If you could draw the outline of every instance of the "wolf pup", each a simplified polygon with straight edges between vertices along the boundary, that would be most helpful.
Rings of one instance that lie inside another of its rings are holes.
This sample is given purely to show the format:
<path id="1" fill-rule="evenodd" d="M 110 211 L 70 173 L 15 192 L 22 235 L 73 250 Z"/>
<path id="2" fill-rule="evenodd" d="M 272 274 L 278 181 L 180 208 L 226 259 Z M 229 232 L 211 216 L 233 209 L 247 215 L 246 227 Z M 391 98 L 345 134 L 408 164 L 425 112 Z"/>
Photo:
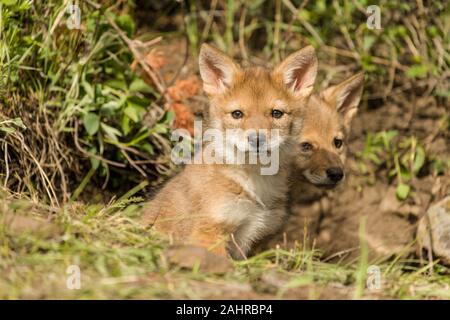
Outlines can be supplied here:
<path id="1" fill-rule="evenodd" d="M 329 87 L 318 95 L 312 95 L 303 114 L 303 125 L 297 143 L 299 150 L 295 160 L 295 169 L 306 183 L 294 187 L 301 190 L 308 188 L 308 184 L 323 188 L 334 188 L 345 178 L 344 165 L 346 154 L 346 139 L 349 133 L 351 122 L 356 113 L 362 95 L 364 75 L 359 73 L 334 86 Z"/>
<path id="2" fill-rule="evenodd" d="M 230 130 L 238 130 L 239 134 L 231 142 L 248 142 L 247 147 L 237 149 L 225 142 L 224 147 L 247 157 L 264 149 L 270 153 L 278 152 L 280 161 L 279 169 L 275 174 L 261 175 L 261 162 L 250 164 L 187 164 L 184 169 L 167 184 L 146 207 L 143 218 L 144 223 L 151 225 L 157 230 L 168 234 L 175 242 L 203 246 L 218 254 L 225 255 L 229 254 L 236 259 L 246 257 L 254 243 L 279 229 L 285 218 L 288 193 L 289 156 L 292 152 L 291 138 L 299 132 L 301 124 L 301 111 L 306 104 L 312 91 L 317 72 L 317 60 L 314 48 L 309 46 L 290 55 L 272 71 L 256 67 L 243 69 L 229 57 L 220 51 L 203 43 L 199 58 L 199 66 L 204 90 L 208 95 L 210 102 L 207 119 L 207 128 L 224 133 Z M 278 133 L 277 138 L 270 133 L 274 130 Z M 207 149 L 209 143 L 205 143 L 203 150 Z M 219 154 L 224 150 L 215 150 Z"/>
<path id="3" fill-rule="evenodd" d="M 319 200 L 327 190 L 333 189 L 341 184 L 345 177 L 344 165 L 347 151 L 347 146 L 346 142 L 350 129 L 351 122 L 356 113 L 362 95 L 364 74 L 360 73 L 351 77 L 337 85 L 328 88 L 317 94 L 312 94 L 301 116 L 302 120 L 302 127 L 299 134 L 295 139 L 295 155 L 292 160 L 290 179 L 289 202 L 288 208 L 291 214 L 292 223 L 287 222 L 285 230 L 286 238 L 279 235 L 265 239 L 257 248 L 256 252 L 270 248 L 289 239 L 292 243 L 305 240 L 305 236 L 315 238 L 322 217 L 309 207 L 313 201 Z"/>

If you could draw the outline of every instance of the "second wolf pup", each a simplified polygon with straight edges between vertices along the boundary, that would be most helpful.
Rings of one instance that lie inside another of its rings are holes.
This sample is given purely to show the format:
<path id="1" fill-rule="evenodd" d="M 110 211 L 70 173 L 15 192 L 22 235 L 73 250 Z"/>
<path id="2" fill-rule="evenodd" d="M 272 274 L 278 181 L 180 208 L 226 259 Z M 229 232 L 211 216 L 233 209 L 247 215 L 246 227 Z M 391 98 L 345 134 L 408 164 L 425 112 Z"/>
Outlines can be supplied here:
<path id="1" fill-rule="evenodd" d="M 290 140 L 299 131 L 301 124 L 300 112 L 309 99 L 317 72 L 317 59 L 313 47 L 307 47 L 292 54 L 272 71 L 260 68 L 243 69 L 230 58 L 218 50 L 208 45 L 203 45 L 200 52 L 199 63 L 204 90 L 210 98 L 210 105 L 208 115 L 208 127 L 224 132 L 228 129 L 278 130 L 279 138 L 275 141 L 269 134 L 253 137 L 243 134 L 240 139 L 249 140 L 250 150 L 244 150 L 247 155 L 265 145 L 269 152 L 279 152 L 280 166 L 278 173 L 271 175 L 260 175 L 260 164 L 188 164 L 183 171 L 168 183 L 147 206 L 143 219 L 144 223 L 153 225 L 156 229 L 169 234 L 177 242 L 193 244 L 209 248 L 216 253 L 224 255 L 228 253 L 235 258 L 243 258 L 248 254 L 254 243 L 279 229 L 286 216 L 286 203 L 288 195 L 289 156 L 291 152 Z"/>
<path id="2" fill-rule="evenodd" d="M 302 187 L 307 190 L 307 184 L 327 188 L 335 188 L 344 178 L 344 165 L 347 146 L 347 138 L 349 134 L 351 121 L 357 112 L 363 89 L 363 83 L 364 77 L 363 73 L 359 73 L 339 83 L 324 90 L 319 94 L 313 94 L 309 100 L 302 116 L 303 122 L 301 131 L 296 142 L 299 150 L 295 158 L 295 166 L 294 171 L 301 175 L 301 179 L 308 183 Z"/>
<path id="3" fill-rule="evenodd" d="M 362 93 L 364 75 L 359 73 L 339 83 L 311 96 L 302 112 L 302 127 L 295 140 L 290 179 L 289 204 L 292 220 L 287 223 L 284 230 L 285 236 L 280 235 L 266 239 L 256 250 L 256 253 L 264 249 L 272 248 L 276 245 L 289 239 L 292 243 L 304 241 L 306 235 L 316 237 L 315 233 L 318 229 L 321 218 L 319 214 L 306 205 L 312 201 L 317 200 L 328 190 L 332 189 L 341 184 L 345 176 L 344 166 L 347 150 L 347 139 L 350 132 L 351 122 L 357 112 Z M 300 204 L 303 209 L 292 210 Z M 308 229 L 301 224 L 307 223 Z"/>

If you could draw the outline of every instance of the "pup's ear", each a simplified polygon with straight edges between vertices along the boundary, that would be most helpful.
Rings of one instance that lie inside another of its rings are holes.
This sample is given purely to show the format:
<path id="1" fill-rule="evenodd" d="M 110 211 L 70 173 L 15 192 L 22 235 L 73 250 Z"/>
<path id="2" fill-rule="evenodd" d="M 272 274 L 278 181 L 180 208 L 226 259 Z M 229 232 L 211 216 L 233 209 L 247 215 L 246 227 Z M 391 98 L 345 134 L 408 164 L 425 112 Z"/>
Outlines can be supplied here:
<path id="1" fill-rule="evenodd" d="M 308 97 L 311 94 L 317 73 L 318 63 L 315 50 L 312 46 L 308 46 L 290 55 L 275 68 L 274 73 L 276 75 L 281 76 L 283 82 L 292 92 L 296 98 Z"/>
<path id="2" fill-rule="evenodd" d="M 241 70 L 239 66 L 228 56 L 219 50 L 205 43 L 201 46 L 199 58 L 199 68 L 201 77 L 203 81 L 203 88 L 206 93 L 212 95 L 219 94 L 224 92 L 231 87 L 235 77 Z"/>
<path id="3" fill-rule="evenodd" d="M 349 128 L 351 121 L 356 113 L 362 95 L 363 87 L 364 74 L 361 72 L 345 80 L 339 84 L 328 88 L 322 92 L 322 98 L 330 105 L 336 108 L 336 109 L 343 117 L 345 126 Z"/>

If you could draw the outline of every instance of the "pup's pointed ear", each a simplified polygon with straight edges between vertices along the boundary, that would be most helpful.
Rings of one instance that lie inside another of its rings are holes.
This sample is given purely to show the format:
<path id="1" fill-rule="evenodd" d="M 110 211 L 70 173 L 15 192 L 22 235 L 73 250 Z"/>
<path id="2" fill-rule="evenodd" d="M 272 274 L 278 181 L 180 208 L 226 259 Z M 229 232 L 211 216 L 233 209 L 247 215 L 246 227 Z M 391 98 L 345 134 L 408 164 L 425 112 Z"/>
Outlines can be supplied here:
<path id="1" fill-rule="evenodd" d="M 345 80 L 337 85 L 329 87 L 321 93 L 323 99 L 330 105 L 336 108 L 337 111 L 343 116 L 346 128 L 349 128 L 351 121 L 356 113 L 362 95 L 364 78 L 364 74 L 361 72 Z"/>
<path id="2" fill-rule="evenodd" d="M 206 93 L 212 95 L 219 94 L 224 92 L 231 87 L 235 77 L 241 70 L 239 66 L 228 56 L 219 50 L 205 43 L 201 46 L 199 58 L 199 68 L 201 77 L 203 81 L 203 88 Z"/>
<path id="3" fill-rule="evenodd" d="M 290 55 L 275 68 L 274 74 L 282 77 L 283 82 L 292 92 L 296 98 L 308 97 L 312 92 L 317 73 L 318 65 L 315 49 L 311 46 L 308 46 Z"/>

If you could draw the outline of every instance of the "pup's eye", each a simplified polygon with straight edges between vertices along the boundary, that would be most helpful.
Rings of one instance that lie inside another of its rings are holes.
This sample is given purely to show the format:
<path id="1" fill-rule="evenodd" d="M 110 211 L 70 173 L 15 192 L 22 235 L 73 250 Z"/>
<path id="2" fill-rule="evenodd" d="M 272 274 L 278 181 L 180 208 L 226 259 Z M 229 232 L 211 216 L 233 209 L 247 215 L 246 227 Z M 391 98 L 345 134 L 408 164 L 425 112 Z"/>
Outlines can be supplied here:
<path id="1" fill-rule="evenodd" d="M 334 144 L 337 149 L 338 147 L 338 149 L 342 147 L 343 143 L 342 139 L 335 138 L 334 140 Z"/>
<path id="2" fill-rule="evenodd" d="M 231 114 L 234 119 L 238 119 L 242 118 L 244 114 L 243 113 L 242 111 L 238 110 L 234 110 Z"/>
<path id="3" fill-rule="evenodd" d="M 271 114 L 273 118 L 276 118 L 277 119 L 282 117 L 284 113 L 282 111 L 275 109 L 273 109 Z"/>
<path id="4" fill-rule="evenodd" d="M 307 142 L 304 142 L 300 144 L 301 150 L 304 152 L 311 151 L 313 148 L 312 144 L 311 144 Z"/>

